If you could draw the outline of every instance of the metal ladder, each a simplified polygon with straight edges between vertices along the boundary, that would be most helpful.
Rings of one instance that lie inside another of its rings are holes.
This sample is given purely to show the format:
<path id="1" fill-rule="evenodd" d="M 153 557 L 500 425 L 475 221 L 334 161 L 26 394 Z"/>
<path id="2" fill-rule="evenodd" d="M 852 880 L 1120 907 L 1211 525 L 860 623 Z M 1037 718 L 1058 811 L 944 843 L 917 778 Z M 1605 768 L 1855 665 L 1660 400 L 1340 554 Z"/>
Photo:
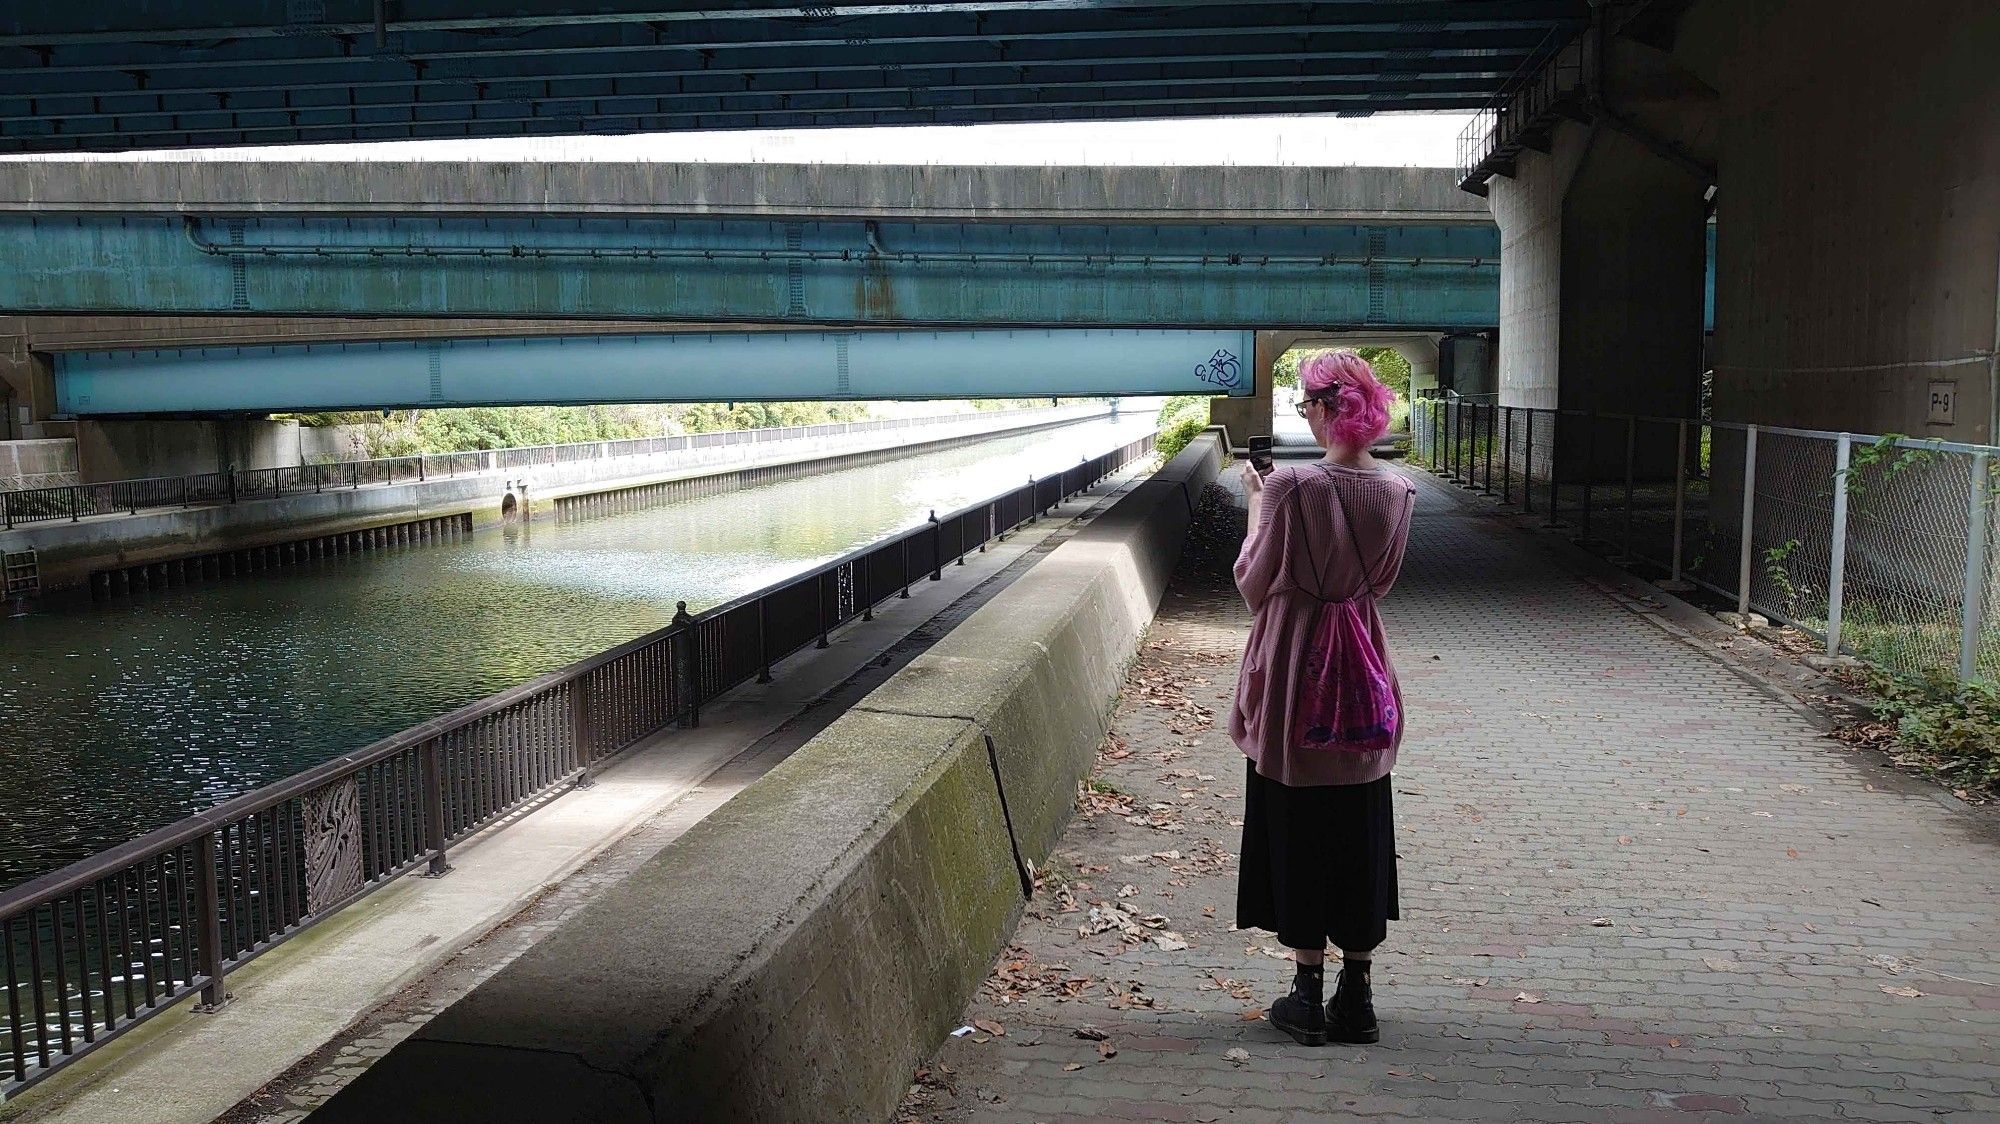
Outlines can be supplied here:
<path id="1" fill-rule="evenodd" d="M 37 553 L 33 550 L 0 554 L 0 577 L 4 577 L 4 596 L 38 596 L 40 592 L 39 570 Z"/>

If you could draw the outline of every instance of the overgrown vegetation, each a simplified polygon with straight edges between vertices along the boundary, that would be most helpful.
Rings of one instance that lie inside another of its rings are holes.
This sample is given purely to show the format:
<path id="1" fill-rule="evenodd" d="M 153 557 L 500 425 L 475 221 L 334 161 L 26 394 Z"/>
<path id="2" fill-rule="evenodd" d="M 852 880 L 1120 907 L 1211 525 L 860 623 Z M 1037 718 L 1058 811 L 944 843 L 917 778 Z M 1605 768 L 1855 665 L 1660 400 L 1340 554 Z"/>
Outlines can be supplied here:
<path id="1" fill-rule="evenodd" d="M 1208 397 L 1197 395 L 1178 395 L 1167 399 L 1160 410 L 1157 421 L 1161 431 L 1156 441 L 1156 452 L 1162 461 L 1170 459 L 1184 449 L 1209 423 Z"/>
<path id="2" fill-rule="evenodd" d="M 367 456 L 384 457 L 597 441 L 857 420 L 872 416 L 872 404 L 857 402 L 761 402 L 660 405 L 522 406 L 400 411 L 389 415 L 350 412 L 284 415 L 309 426 L 366 425 L 364 444 Z M 985 398 L 969 403 L 976 410 L 1002 409 L 1029 403 Z M 944 403 L 937 412 L 949 412 Z"/>
<path id="3" fill-rule="evenodd" d="M 1951 672 L 1934 672 L 1915 678 L 1899 676 L 1872 666 L 1862 673 L 1860 685 L 1870 694 L 1875 715 L 1893 735 L 1895 744 L 1882 746 L 1900 764 L 1922 770 L 1969 794 L 2000 795 L 2000 689 L 1983 680 L 1961 685 Z M 1859 740 L 1867 741 L 1869 732 L 1864 729 Z"/>
<path id="4" fill-rule="evenodd" d="M 1377 378 L 1405 401 L 1410 393 L 1411 369 L 1407 360 L 1392 347 L 1360 347 L 1354 349 L 1373 369 Z M 1273 364 L 1273 382 L 1275 386 L 1299 387 L 1299 366 L 1307 357 L 1334 349 L 1328 348 L 1293 348 L 1281 355 Z"/>
<path id="5" fill-rule="evenodd" d="M 1390 428 L 1392 432 L 1407 432 L 1411 408 L 1410 401 L 1412 372 L 1408 362 L 1401 353 L 1390 347 L 1362 347 L 1353 349 L 1371 365 L 1378 379 L 1397 394 L 1391 409 Z M 1281 355 L 1273 364 L 1273 386 L 1299 387 L 1299 366 L 1307 357 L 1330 349 L 1293 348 Z"/>

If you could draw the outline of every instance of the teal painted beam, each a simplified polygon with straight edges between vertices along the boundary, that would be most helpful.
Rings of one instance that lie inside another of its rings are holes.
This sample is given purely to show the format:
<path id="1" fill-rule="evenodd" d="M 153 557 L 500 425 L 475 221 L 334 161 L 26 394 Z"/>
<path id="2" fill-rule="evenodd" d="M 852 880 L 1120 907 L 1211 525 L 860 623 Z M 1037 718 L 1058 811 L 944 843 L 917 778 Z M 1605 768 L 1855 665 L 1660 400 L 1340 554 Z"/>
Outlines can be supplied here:
<path id="1" fill-rule="evenodd" d="M 991 329 L 970 331 L 746 332 L 343 343 L 62 354 L 55 360 L 58 409 L 76 416 L 104 416 L 634 402 L 1037 397 L 1191 393 L 1247 395 L 1252 391 L 1253 332 L 1212 330 Z"/>
<path id="2" fill-rule="evenodd" d="M 1489 327 L 1498 322 L 1498 235 L 1490 224 L 1362 225 L 1302 222 L 1270 225 L 786 222 L 711 219 L 323 217 L 279 216 L 199 221 L 168 215 L 23 215 L 0 218 L 0 306 L 19 312 L 242 314 L 429 317 L 580 318 L 855 325 L 1449 329 Z"/>

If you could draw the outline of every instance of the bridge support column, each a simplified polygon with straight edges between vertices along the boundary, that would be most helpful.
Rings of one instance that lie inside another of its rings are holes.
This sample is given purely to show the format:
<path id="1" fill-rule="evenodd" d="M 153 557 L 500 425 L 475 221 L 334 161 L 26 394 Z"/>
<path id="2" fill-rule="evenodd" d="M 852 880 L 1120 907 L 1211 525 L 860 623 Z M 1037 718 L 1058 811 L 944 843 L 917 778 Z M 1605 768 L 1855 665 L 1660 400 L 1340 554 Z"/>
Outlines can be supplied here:
<path id="1" fill-rule="evenodd" d="M 55 390 L 53 367 L 47 356 L 27 349 L 25 337 L 16 336 L 10 339 L 0 336 L 0 408 L 4 408 L 6 416 L 0 420 L 0 439 L 65 436 L 68 432 L 56 433 L 43 428 L 54 412 Z"/>
<path id="2" fill-rule="evenodd" d="M 1492 179 L 1489 199 L 1502 236 L 1498 389 L 1503 404 L 1597 412 L 1689 417 L 1697 411 L 1705 345 L 1703 327 L 1708 181 L 1690 162 L 1676 160 L 1602 119 L 1590 125 L 1564 121 L 1553 129 L 1548 154 L 1523 152 L 1513 176 Z M 1580 470 L 1588 460 L 1595 475 L 1623 469 L 1623 448 L 1613 441 L 1594 441 L 1586 419 L 1565 420 L 1559 456 Z"/>
<path id="3" fill-rule="evenodd" d="M 1256 335 L 1255 346 L 1250 366 L 1254 380 L 1253 394 L 1247 397 L 1216 398 L 1210 402 L 1210 423 L 1226 426 L 1235 452 L 1245 452 L 1249 435 L 1271 435 L 1273 424 L 1273 395 L 1272 366 L 1300 333 L 1293 332 L 1259 331 Z"/>

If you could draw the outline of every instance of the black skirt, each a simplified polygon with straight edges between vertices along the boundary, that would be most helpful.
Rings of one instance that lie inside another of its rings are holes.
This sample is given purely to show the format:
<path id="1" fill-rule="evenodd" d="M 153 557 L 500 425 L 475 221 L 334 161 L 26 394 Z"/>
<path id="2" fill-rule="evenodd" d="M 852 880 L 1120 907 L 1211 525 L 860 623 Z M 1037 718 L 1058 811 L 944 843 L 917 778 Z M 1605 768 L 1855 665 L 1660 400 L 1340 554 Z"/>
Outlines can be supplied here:
<path id="1" fill-rule="evenodd" d="M 1399 919 L 1391 778 L 1386 776 L 1367 784 L 1290 787 L 1258 774 L 1246 758 L 1246 802 L 1240 861 L 1236 927 L 1273 931 L 1287 948 L 1317 949 L 1329 942 L 1343 951 L 1367 952 L 1385 940 L 1388 920 Z"/>

